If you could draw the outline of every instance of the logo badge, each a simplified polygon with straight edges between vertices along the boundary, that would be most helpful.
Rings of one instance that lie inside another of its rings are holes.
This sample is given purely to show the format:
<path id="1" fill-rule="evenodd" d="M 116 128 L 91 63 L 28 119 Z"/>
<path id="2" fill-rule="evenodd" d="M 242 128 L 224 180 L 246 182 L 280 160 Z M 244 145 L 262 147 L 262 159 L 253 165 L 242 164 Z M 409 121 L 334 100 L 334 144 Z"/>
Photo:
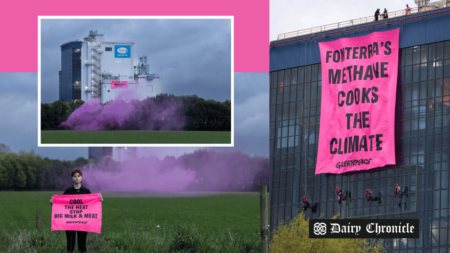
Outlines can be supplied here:
<path id="1" fill-rule="evenodd" d="M 114 57 L 117 58 L 131 58 L 131 45 L 115 45 L 114 48 Z"/>
<path id="2" fill-rule="evenodd" d="M 314 231 L 313 231 L 315 235 L 325 235 L 327 231 L 327 225 L 323 222 L 316 222 L 314 225 Z"/>
<path id="3" fill-rule="evenodd" d="M 121 54 L 124 54 L 128 52 L 127 48 L 123 47 L 121 47 L 117 49 L 117 52 Z"/>

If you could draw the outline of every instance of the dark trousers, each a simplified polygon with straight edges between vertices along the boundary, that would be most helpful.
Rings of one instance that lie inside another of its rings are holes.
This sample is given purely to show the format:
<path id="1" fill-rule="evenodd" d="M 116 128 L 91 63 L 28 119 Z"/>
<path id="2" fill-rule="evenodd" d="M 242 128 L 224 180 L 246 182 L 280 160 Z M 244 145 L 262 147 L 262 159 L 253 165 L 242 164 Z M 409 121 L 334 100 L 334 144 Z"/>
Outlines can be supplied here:
<path id="1" fill-rule="evenodd" d="M 378 21 L 378 15 L 373 16 L 375 17 L 375 21 Z"/>
<path id="2" fill-rule="evenodd" d="M 67 252 L 73 252 L 75 247 L 75 239 L 77 233 L 78 241 L 78 250 L 81 252 L 86 252 L 86 244 L 87 232 L 79 231 L 66 231 L 67 245 Z"/>

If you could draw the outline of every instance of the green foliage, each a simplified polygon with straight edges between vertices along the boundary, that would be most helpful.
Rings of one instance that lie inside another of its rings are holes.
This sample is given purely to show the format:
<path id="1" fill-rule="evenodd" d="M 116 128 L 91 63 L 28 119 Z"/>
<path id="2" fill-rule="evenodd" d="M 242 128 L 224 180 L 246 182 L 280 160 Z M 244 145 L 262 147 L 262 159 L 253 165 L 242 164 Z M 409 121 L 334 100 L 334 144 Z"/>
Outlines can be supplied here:
<path id="1" fill-rule="evenodd" d="M 62 122 L 66 121 L 70 114 L 81 106 L 85 101 L 76 101 L 75 103 L 71 103 L 59 101 L 56 101 L 50 104 L 41 104 L 41 130 L 58 129 L 58 127 Z"/>
<path id="2" fill-rule="evenodd" d="M 184 130 L 195 131 L 231 131 L 231 101 L 227 100 L 223 102 L 219 102 L 214 100 L 205 100 L 195 95 L 187 96 L 176 96 L 172 94 L 159 94 L 155 97 L 145 99 L 153 100 L 158 103 L 162 103 L 168 100 L 181 100 L 182 104 L 179 109 L 182 115 L 186 116 L 186 125 Z M 80 107 L 85 102 L 81 101 L 77 101 L 74 103 L 56 101 L 51 104 L 41 104 L 41 130 L 59 130 L 58 126 L 68 118 L 70 114 Z M 143 107 L 146 106 L 145 100 L 141 103 Z M 148 111 L 146 108 L 142 108 L 142 111 Z M 127 131 L 132 129 L 123 129 Z M 115 129 L 119 129 L 118 125 Z"/>
<path id="3" fill-rule="evenodd" d="M 387 252 L 381 244 L 370 245 L 365 239 L 309 239 L 309 219 L 305 221 L 305 215 L 302 211 L 292 220 L 287 224 L 281 221 L 276 230 L 272 236 L 270 244 L 270 253 L 283 253 L 312 252 L 316 253 L 323 252 L 346 253 L 356 252 L 354 253 L 365 252 L 376 253 Z M 341 215 L 338 213 L 331 218 L 336 219 Z"/>
<path id="4" fill-rule="evenodd" d="M 198 230 L 194 224 L 182 224 L 177 228 L 170 228 L 164 229 L 155 227 L 147 228 L 131 225 L 124 225 L 120 231 L 111 231 L 107 229 L 103 229 L 102 234 L 88 233 L 87 240 L 87 252 L 159 252 L 163 253 L 182 252 L 186 253 L 190 252 L 207 253 L 211 252 L 234 253 L 254 253 L 259 252 L 259 241 L 257 235 L 249 235 L 243 238 L 229 230 L 214 234 L 207 233 Z M 41 231 L 20 228 L 13 231 L 4 230 L 0 229 L 0 252 L 65 252 L 66 246 L 65 231 L 50 231 L 48 228 Z"/>

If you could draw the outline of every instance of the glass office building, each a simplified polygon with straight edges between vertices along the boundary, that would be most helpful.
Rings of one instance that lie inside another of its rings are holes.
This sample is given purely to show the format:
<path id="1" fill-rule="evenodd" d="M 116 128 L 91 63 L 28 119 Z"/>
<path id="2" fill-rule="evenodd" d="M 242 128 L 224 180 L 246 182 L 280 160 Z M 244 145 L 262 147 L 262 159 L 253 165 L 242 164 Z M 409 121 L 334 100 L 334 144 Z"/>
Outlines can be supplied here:
<path id="1" fill-rule="evenodd" d="M 361 25 L 334 31 L 343 32 L 336 35 L 328 35 L 320 33 L 271 42 L 270 105 L 270 153 L 271 157 L 270 200 L 270 227 L 272 232 L 276 228 L 280 220 L 288 221 L 302 211 L 302 197 L 306 195 L 313 208 L 306 211 L 307 218 L 318 218 L 322 213 L 324 218 L 329 218 L 338 213 L 344 218 L 383 219 L 420 219 L 420 239 L 377 239 L 385 244 L 389 252 L 450 252 L 450 189 L 449 185 L 450 157 L 450 7 L 437 10 L 410 15 L 414 20 L 394 23 L 406 17 L 390 19 L 392 23 L 372 28 L 373 24 Z M 315 165 L 317 156 L 321 105 L 321 68 L 318 41 L 331 41 L 344 37 L 354 37 L 366 35 L 374 31 L 383 31 L 395 29 L 400 27 L 399 73 L 397 91 L 395 132 L 396 140 L 396 165 L 359 172 L 338 175 L 332 174 L 323 174 L 315 175 Z M 338 202 L 335 190 L 336 186 L 340 187 L 345 195 L 351 194 L 347 201 Z M 400 184 L 404 193 L 401 198 L 394 198 L 395 184 Z M 366 201 L 364 194 L 369 187 L 375 196 L 377 201 Z"/>
<path id="2" fill-rule="evenodd" d="M 75 100 L 81 99 L 81 52 L 82 42 L 76 41 L 63 44 L 61 47 L 61 70 L 59 73 L 59 101 L 72 102 Z"/>

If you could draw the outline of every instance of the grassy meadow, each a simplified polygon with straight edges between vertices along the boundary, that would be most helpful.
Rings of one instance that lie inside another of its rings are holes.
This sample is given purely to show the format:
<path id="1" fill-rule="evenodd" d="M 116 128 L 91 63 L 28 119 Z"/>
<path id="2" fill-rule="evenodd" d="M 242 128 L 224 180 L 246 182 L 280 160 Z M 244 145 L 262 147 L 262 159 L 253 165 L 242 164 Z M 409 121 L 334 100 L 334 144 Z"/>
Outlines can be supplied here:
<path id="1" fill-rule="evenodd" d="M 259 193 L 228 193 L 199 196 L 176 196 L 162 197 L 161 195 L 147 196 L 140 194 L 135 197 L 130 197 L 132 193 L 123 194 L 117 193 L 104 193 L 102 229 L 102 234 L 89 233 L 87 241 L 88 245 L 88 252 L 259 252 Z M 0 195 L 0 252 L 65 252 L 66 243 L 64 231 L 50 232 L 51 208 L 49 200 L 53 194 L 61 194 L 61 192 L 14 192 L 2 191 Z M 42 232 L 36 231 L 36 211 L 42 212 Z"/>
<path id="2" fill-rule="evenodd" d="M 100 131 L 85 131 L 63 130 L 41 130 L 41 143 L 44 144 L 125 144 L 231 144 L 231 131 L 144 131 L 122 130 Z"/>

